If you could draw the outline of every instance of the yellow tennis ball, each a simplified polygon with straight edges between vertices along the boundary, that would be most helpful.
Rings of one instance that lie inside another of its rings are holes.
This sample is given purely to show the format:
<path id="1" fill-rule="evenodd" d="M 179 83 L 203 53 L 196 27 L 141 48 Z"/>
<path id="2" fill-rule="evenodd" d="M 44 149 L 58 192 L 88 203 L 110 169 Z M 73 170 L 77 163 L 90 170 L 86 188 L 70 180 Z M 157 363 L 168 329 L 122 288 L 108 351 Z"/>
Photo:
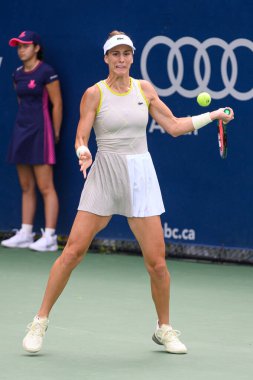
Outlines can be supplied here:
<path id="1" fill-rule="evenodd" d="M 204 92 L 200 93 L 197 97 L 197 102 L 200 106 L 204 107 L 208 106 L 211 102 L 211 97 L 207 92 Z"/>

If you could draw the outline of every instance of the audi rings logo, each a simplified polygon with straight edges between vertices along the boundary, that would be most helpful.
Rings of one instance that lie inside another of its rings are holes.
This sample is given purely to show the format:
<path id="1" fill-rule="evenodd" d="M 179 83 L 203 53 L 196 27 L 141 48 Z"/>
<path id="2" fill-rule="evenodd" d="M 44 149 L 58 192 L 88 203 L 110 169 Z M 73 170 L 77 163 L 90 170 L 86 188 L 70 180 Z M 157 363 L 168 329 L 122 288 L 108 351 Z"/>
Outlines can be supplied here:
<path id="1" fill-rule="evenodd" d="M 240 38 L 228 43 L 219 38 L 210 38 L 200 43 L 197 39 L 190 37 L 183 37 L 176 41 L 176 42 L 165 36 L 156 36 L 148 41 L 142 52 L 141 59 L 141 72 L 143 78 L 153 83 L 159 95 L 166 97 L 171 95 L 176 92 L 185 97 L 189 98 L 196 97 L 200 91 L 208 91 L 214 99 L 221 99 L 228 95 L 230 95 L 239 100 L 245 101 L 253 98 L 253 92 L 252 83 L 250 83 L 251 87 L 248 91 L 241 92 L 235 88 L 237 80 L 239 67 L 235 53 L 235 49 L 241 47 L 245 48 L 253 52 L 253 42 L 247 39 Z M 168 54 L 167 65 L 167 71 L 170 82 L 170 86 L 166 88 L 160 88 L 156 86 L 150 77 L 147 66 L 148 57 L 152 49 L 156 46 L 161 44 L 165 45 L 170 49 Z M 220 62 L 221 78 L 225 87 L 218 91 L 213 90 L 209 87 L 209 83 L 211 75 L 211 63 L 207 49 L 214 46 L 220 47 L 224 51 Z M 198 87 L 191 89 L 182 88 L 182 82 L 184 75 L 184 63 L 182 54 L 180 48 L 187 45 L 194 47 L 196 51 L 193 61 L 193 69 L 196 82 Z M 201 64 L 202 60 L 204 71 L 201 75 Z M 230 61 L 231 70 L 229 75 L 228 62 Z M 176 60 L 177 71 L 175 68 L 174 60 Z M 252 75 L 250 77 L 252 82 Z"/>

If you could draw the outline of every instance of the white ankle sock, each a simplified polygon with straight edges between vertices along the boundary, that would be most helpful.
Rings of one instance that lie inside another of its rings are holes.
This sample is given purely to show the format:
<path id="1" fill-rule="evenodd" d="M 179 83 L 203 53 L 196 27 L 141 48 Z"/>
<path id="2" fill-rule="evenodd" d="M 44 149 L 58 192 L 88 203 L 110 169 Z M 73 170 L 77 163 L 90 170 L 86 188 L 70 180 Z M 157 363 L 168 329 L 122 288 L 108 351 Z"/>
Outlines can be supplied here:
<path id="1" fill-rule="evenodd" d="M 32 233 L 33 227 L 33 225 L 27 224 L 22 224 L 21 226 L 21 230 L 24 232 L 28 233 Z"/>
<path id="2" fill-rule="evenodd" d="M 34 317 L 34 321 L 44 321 L 49 319 L 46 317 L 41 317 L 37 315 Z"/>
<path id="3" fill-rule="evenodd" d="M 55 234 L 55 229 L 51 228 L 45 228 L 45 234 L 52 236 Z"/>

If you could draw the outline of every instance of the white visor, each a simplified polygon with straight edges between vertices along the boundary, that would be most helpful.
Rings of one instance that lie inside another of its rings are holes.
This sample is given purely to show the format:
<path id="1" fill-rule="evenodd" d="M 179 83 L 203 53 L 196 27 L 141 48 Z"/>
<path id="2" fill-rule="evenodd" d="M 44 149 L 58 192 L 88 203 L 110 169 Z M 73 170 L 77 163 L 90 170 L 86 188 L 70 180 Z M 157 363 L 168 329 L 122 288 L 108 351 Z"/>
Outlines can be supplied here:
<path id="1" fill-rule="evenodd" d="M 121 45 L 126 45 L 131 47 L 134 53 L 135 48 L 132 41 L 128 36 L 124 35 L 115 35 L 107 40 L 103 47 L 104 53 L 105 56 L 106 52 L 116 46 Z"/>

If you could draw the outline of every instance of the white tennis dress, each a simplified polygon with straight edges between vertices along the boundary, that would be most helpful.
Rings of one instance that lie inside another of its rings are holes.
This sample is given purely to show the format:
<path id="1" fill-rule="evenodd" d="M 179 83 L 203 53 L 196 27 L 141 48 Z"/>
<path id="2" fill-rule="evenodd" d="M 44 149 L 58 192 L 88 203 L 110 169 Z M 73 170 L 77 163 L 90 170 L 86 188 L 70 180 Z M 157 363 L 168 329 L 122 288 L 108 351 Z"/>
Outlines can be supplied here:
<path id="1" fill-rule="evenodd" d="M 104 80 L 97 83 L 100 91 L 100 102 L 93 128 L 95 132 L 98 150 L 94 161 L 89 172 L 82 192 L 78 210 L 86 211 L 103 216 L 117 214 L 129 217 L 143 217 L 159 215 L 165 211 L 160 189 L 153 163 L 147 147 L 146 129 L 148 121 L 148 104 L 138 80 L 131 78 L 131 84 L 128 92 L 120 94 L 111 90 Z"/>

